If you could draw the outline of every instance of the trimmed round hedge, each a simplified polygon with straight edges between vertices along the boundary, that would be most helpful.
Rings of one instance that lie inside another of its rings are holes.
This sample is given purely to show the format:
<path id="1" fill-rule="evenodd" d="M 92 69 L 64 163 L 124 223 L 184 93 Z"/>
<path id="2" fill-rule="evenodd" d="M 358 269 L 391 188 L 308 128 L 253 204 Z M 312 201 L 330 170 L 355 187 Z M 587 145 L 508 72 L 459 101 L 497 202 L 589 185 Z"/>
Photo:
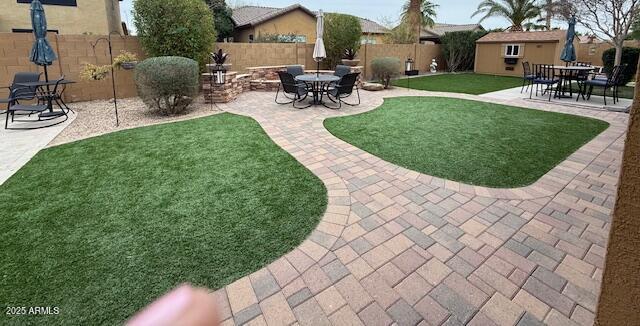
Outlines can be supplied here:
<path id="1" fill-rule="evenodd" d="M 622 55 L 621 64 L 627 64 L 627 68 L 623 73 L 620 85 L 625 85 L 634 79 L 638 62 L 640 55 L 640 49 L 628 47 L 624 47 L 622 51 Z M 602 58 L 604 66 L 604 70 L 608 73 L 612 71 L 614 66 L 616 49 L 614 47 L 603 52 Z"/>
<path id="2" fill-rule="evenodd" d="M 184 112 L 198 94 L 199 88 L 199 67 L 197 61 L 188 58 L 180 57 L 169 56 L 165 57 L 155 57 L 147 59 L 137 65 L 135 72 L 135 80 L 138 93 L 143 102 L 151 109 L 165 115 L 174 115 Z"/>

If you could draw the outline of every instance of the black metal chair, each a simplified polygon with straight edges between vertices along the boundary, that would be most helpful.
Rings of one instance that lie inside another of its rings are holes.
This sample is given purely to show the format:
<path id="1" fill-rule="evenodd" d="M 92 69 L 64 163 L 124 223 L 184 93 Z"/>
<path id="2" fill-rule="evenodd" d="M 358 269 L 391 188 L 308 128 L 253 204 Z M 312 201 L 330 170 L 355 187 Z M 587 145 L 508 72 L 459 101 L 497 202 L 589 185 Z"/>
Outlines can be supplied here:
<path id="1" fill-rule="evenodd" d="M 578 91 L 576 101 L 579 101 L 580 97 L 586 100 L 585 95 L 586 91 L 582 90 L 585 88 L 585 82 L 590 79 L 593 73 L 593 70 L 589 71 L 590 70 L 580 70 L 576 71 L 570 71 L 570 75 L 567 77 L 570 82 L 570 88 L 575 80 L 578 87 Z M 582 62 L 579 61 L 571 63 L 571 66 L 580 67 L 593 67 L 591 62 Z"/>
<path id="2" fill-rule="evenodd" d="M 532 84 L 532 83 L 536 76 L 532 73 L 530 64 L 527 60 L 522 63 L 523 67 L 523 84 L 521 90 L 521 94 L 525 89 L 525 85 L 527 91 Z"/>
<path id="3" fill-rule="evenodd" d="M 603 93 L 604 105 L 607 105 L 607 91 L 611 89 L 612 90 L 611 94 L 615 105 L 619 99 L 618 88 L 622 78 L 623 74 L 627 67 L 627 64 L 623 64 L 614 67 L 612 71 L 608 74 L 607 79 L 593 79 L 585 81 L 584 86 L 583 92 L 587 92 L 587 96 L 586 100 L 590 100 L 594 87 L 603 87 Z"/>
<path id="4" fill-rule="evenodd" d="M 50 88 L 45 90 L 37 89 L 33 92 L 26 92 L 24 88 L 17 88 L 12 91 L 9 98 L 9 103 L 5 120 L 5 129 L 20 130 L 28 130 L 49 127 L 65 122 L 68 118 L 68 114 L 69 108 L 66 112 L 64 107 L 60 105 L 61 98 L 59 88 L 64 79 L 64 75 L 57 80 L 52 90 Z M 39 122 L 52 120 L 64 116 L 64 119 L 44 125 L 39 125 L 35 127 L 13 127 L 9 128 L 9 116 L 11 116 L 11 123 L 16 122 Z M 15 119 L 15 115 L 25 115 L 30 116 L 36 113 L 38 114 L 38 120 L 21 120 Z M 19 100 L 32 100 L 35 98 L 39 99 L 36 104 L 21 104 Z M 55 101 L 60 107 L 61 111 L 54 111 L 49 104 Z"/>
<path id="5" fill-rule="evenodd" d="M 275 102 L 282 105 L 287 104 L 292 104 L 294 108 L 302 109 L 307 108 L 311 106 L 311 104 L 302 107 L 296 106 L 296 104 L 306 99 L 308 95 L 308 89 L 306 84 L 296 82 L 294 77 L 291 73 L 280 71 L 278 73 L 280 80 L 280 84 L 276 93 Z M 281 88 L 282 88 L 282 92 L 287 100 L 288 101 L 282 102 L 278 100 Z"/>
<path id="6" fill-rule="evenodd" d="M 303 66 L 299 65 L 294 65 L 292 66 L 288 66 L 286 67 L 287 73 L 291 74 L 294 78 L 296 77 L 304 74 L 304 70 Z"/>
<path id="7" fill-rule="evenodd" d="M 5 87 L 0 87 L 9 90 L 9 97 L 12 97 L 11 95 L 14 89 L 20 89 L 15 93 L 13 97 L 19 98 L 26 100 L 32 100 L 36 98 L 36 94 L 37 88 L 33 87 L 24 87 L 17 85 L 20 83 L 32 82 L 36 82 L 40 80 L 41 73 L 25 72 L 19 72 L 14 75 L 14 78 L 11 86 Z M 11 101 L 9 98 L 0 98 L 0 104 L 7 104 L 7 109 Z"/>
<path id="8" fill-rule="evenodd" d="M 545 87 L 542 92 L 543 96 L 547 92 L 549 92 L 549 101 L 551 101 L 551 97 L 553 94 L 553 86 L 560 83 L 560 79 L 555 75 L 555 70 L 553 65 L 541 64 L 534 64 L 533 69 L 535 77 L 532 81 L 532 84 L 535 85 L 536 91 L 536 96 L 538 96 L 539 89 L 540 85 Z M 532 98 L 533 92 L 533 85 L 530 92 L 530 99 Z M 556 88 L 556 93 L 558 90 Z"/>
<path id="9" fill-rule="evenodd" d="M 328 99 L 338 105 L 335 107 L 329 106 L 323 103 L 324 106 L 333 109 L 340 109 L 343 103 L 351 106 L 355 106 L 361 103 L 359 92 L 357 85 L 357 81 L 360 73 L 348 73 L 341 78 L 334 86 L 328 86 L 326 91 Z M 355 89 L 358 101 L 357 103 L 350 103 L 343 100 L 352 95 L 354 90 Z"/>

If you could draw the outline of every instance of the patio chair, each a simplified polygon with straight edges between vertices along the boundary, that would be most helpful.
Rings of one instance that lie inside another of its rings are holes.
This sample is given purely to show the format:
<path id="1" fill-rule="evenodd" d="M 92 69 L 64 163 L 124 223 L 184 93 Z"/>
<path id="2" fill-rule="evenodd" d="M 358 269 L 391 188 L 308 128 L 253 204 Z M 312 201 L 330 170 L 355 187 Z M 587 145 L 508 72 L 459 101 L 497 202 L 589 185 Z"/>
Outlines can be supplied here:
<path id="1" fill-rule="evenodd" d="M 305 73 L 304 70 L 304 68 L 300 65 L 295 65 L 291 66 L 287 66 L 286 69 L 287 73 L 291 74 L 294 78 Z"/>
<path id="2" fill-rule="evenodd" d="M 28 100 L 33 100 L 37 95 L 37 89 L 30 87 L 21 87 L 16 84 L 28 82 L 36 82 L 40 80 L 41 73 L 25 72 L 19 72 L 14 75 L 14 78 L 11 86 L 5 87 L 0 87 L 1 88 L 8 89 L 10 98 L 13 90 L 20 88 L 14 95 L 16 102 L 19 102 L 19 99 Z M 7 104 L 7 112 L 8 108 L 12 101 L 8 98 L 4 99 L 0 97 L 0 104 Z"/>
<path id="3" fill-rule="evenodd" d="M 521 93 L 525 90 L 525 86 L 526 86 L 526 90 L 528 90 L 532 83 L 533 79 L 535 79 L 535 75 L 531 73 L 531 66 L 529 62 L 527 61 L 522 62 L 523 68 L 523 83 L 520 94 Z"/>
<path id="4" fill-rule="evenodd" d="M 31 92 L 25 92 L 25 88 L 17 88 L 12 90 L 9 99 L 9 104 L 6 115 L 5 122 L 5 129 L 22 130 L 40 129 L 41 128 L 50 127 L 61 123 L 67 120 L 68 115 L 63 108 L 60 112 L 44 112 L 50 109 L 49 106 L 45 101 L 50 96 L 50 100 L 57 102 L 57 98 L 50 94 L 58 94 L 58 90 L 62 81 L 64 80 L 64 77 L 60 77 L 56 82 L 52 90 L 45 92 L 38 93 L 37 91 Z M 63 116 L 66 118 L 59 121 L 45 125 L 41 125 L 34 127 L 9 128 L 9 116 L 11 116 L 11 123 L 16 122 L 36 122 L 52 120 Z M 15 119 L 15 115 L 26 115 L 30 116 L 36 113 L 38 114 L 38 120 L 19 120 Z M 22 104 L 18 102 L 21 100 L 31 100 L 36 97 L 39 99 L 35 104 Z"/>
<path id="5" fill-rule="evenodd" d="M 560 83 L 560 79 L 556 77 L 555 72 L 553 65 L 541 64 L 534 64 L 533 67 L 535 77 L 532 81 L 532 84 L 535 85 L 536 91 L 536 96 L 538 96 L 539 89 L 540 85 L 545 87 L 542 92 L 543 96 L 548 90 L 549 94 L 549 101 L 551 101 L 551 97 L 553 94 L 553 86 Z M 533 85 L 530 92 L 530 99 L 532 98 L 533 92 Z"/>
<path id="6" fill-rule="evenodd" d="M 343 77 L 348 74 L 351 73 L 351 68 L 350 66 L 342 65 L 337 65 L 334 72 L 334 75 L 342 78 Z"/>
<path id="7" fill-rule="evenodd" d="M 611 89 L 612 91 L 612 97 L 615 105 L 619 99 L 618 88 L 622 78 L 623 74 L 627 67 L 624 63 L 623 65 L 615 66 L 609 75 L 608 75 L 606 80 L 602 79 L 593 79 L 585 81 L 584 86 L 583 92 L 586 92 L 586 100 L 590 100 L 594 87 L 603 87 L 603 93 L 604 105 L 607 106 L 607 91 Z M 587 87 L 589 89 L 587 93 Z"/>
<path id="8" fill-rule="evenodd" d="M 280 80 L 280 84 L 276 93 L 275 102 L 282 105 L 288 104 L 292 104 L 294 108 L 302 109 L 307 108 L 311 106 L 311 104 L 302 107 L 296 106 L 296 104 L 306 99 L 308 95 L 308 89 L 306 84 L 296 82 L 294 77 L 291 73 L 280 71 L 278 73 Z M 284 102 L 281 102 L 278 100 L 281 87 L 285 98 L 288 100 Z"/>
<path id="9" fill-rule="evenodd" d="M 327 91 L 327 98 L 338 106 L 334 107 L 330 106 L 324 104 L 324 106 L 333 109 L 340 109 L 343 103 L 351 106 L 355 106 L 360 104 L 361 102 L 358 88 L 356 83 L 360 74 L 361 73 L 350 73 L 343 76 L 339 82 L 333 86 L 328 86 Z M 352 95 L 355 88 L 358 101 L 355 103 L 350 103 L 343 100 Z"/>

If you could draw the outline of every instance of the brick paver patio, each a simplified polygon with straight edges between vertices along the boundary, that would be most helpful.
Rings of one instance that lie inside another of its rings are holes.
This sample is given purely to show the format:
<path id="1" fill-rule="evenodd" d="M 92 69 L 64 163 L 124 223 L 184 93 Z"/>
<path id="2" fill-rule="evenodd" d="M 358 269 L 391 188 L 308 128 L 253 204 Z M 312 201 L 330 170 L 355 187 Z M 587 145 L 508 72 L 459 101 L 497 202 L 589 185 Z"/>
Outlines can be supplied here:
<path id="1" fill-rule="evenodd" d="M 372 110 L 382 103 L 382 96 L 425 95 L 444 95 L 417 91 L 392 90 L 378 93 L 363 92 L 363 106 L 335 111 L 319 107 L 302 110 L 273 104 L 273 93 L 246 93 L 236 102 L 220 106 L 223 110 L 252 117 L 260 123 L 270 137 L 319 177 L 328 188 L 329 206 L 317 229 L 298 248 L 264 268 L 216 292 L 224 325 L 240 324 L 261 325 L 500 325 L 588 325 L 593 323 L 602 270 L 627 118 L 626 114 L 562 107 L 517 100 L 500 103 L 595 117 L 611 122 L 611 127 L 531 186 L 517 189 L 487 189 L 436 178 L 395 166 L 335 138 L 323 126 L 324 118 Z M 491 100 L 470 95 L 446 94 L 447 96 L 487 101 Z"/>

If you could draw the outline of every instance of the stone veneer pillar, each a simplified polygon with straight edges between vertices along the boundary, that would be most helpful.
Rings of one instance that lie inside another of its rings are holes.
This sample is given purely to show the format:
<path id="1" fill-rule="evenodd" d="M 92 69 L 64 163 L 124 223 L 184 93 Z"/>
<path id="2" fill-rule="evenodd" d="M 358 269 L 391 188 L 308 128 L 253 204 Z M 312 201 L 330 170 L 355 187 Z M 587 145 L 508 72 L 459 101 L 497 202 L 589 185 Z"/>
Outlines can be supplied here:
<path id="1" fill-rule="evenodd" d="M 624 151 L 617 196 L 614 210 L 605 263 L 601 292 L 596 315 L 595 325 L 601 326 L 638 325 L 640 321 L 640 88 L 636 87 L 635 92 L 635 97 L 630 114 L 628 132 Z"/>

